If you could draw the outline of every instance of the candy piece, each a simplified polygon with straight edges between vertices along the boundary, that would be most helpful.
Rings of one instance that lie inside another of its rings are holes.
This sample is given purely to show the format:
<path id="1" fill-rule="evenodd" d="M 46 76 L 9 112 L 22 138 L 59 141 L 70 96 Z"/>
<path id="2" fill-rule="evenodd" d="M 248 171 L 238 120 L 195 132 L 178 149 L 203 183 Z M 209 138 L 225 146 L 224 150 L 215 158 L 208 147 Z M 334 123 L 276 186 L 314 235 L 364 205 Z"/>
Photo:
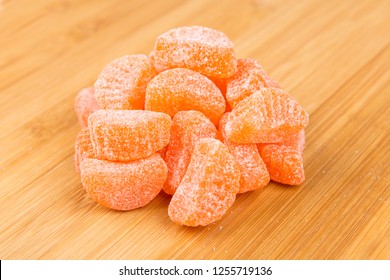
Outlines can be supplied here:
<path id="1" fill-rule="evenodd" d="M 224 97 L 225 97 L 227 89 L 227 79 L 225 78 L 209 77 L 208 77 L 218 88 L 221 92 Z"/>
<path id="2" fill-rule="evenodd" d="M 145 109 L 148 110 L 166 113 L 172 117 L 179 111 L 196 110 L 201 112 L 217 126 L 220 118 L 225 110 L 225 100 L 221 93 L 214 83 L 204 76 L 194 71 L 182 68 L 176 68 L 167 70 L 161 73 L 151 80 L 146 89 Z"/>
<path id="3" fill-rule="evenodd" d="M 224 33 L 210 28 L 198 26 L 185 26 L 169 30 L 157 37 L 154 48 L 154 58 L 157 64 L 169 68 L 185 68 L 193 70 L 210 77 L 216 77 L 225 78 L 233 75 L 236 71 L 236 61 L 234 47 L 233 43 Z"/>
<path id="4" fill-rule="evenodd" d="M 168 145 L 170 134 L 171 119 L 167 114 L 155 112 L 138 110 L 98 110 L 89 117 L 89 125 L 93 147 L 96 158 L 114 161 L 129 161 L 147 157 Z"/>
<path id="5" fill-rule="evenodd" d="M 177 113 L 173 119 L 170 141 L 168 145 L 168 149 L 165 158 L 168 168 L 168 176 L 163 188 L 166 193 L 173 195 L 180 183 L 185 173 L 190 162 L 192 151 L 200 139 L 205 138 L 215 138 L 217 133 L 215 126 L 199 111 L 182 111 Z"/>
<path id="6" fill-rule="evenodd" d="M 233 108 L 242 100 L 261 88 L 267 87 L 271 87 L 280 88 L 280 86 L 270 77 L 268 75 L 260 64 L 256 60 L 249 58 L 244 59 L 237 59 L 237 72 L 233 76 L 228 78 L 226 84 L 226 98 L 230 106 Z"/>
<path id="7" fill-rule="evenodd" d="M 100 109 L 99 105 L 98 105 L 94 94 L 95 92 L 94 88 L 93 87 L 89 87 L 89 88 L 82 89 L 77 95 L 75 99 L 74 108 L 79 121 L 79 123 L 82 128 L 86 128 L 88 125 L 88 118 L 90 114 Z"/>
<path id="8" fill-rule="evenodd" d="M 145 96 L 146 85 L 157 73 L 146 55 L 138 54 L 140 55 L 128 55 L 117 59 L 106 65 L 95 83 L 95 96 L 102 109 L 143 109 Z"/>
<path id="9" fill-rule="evenodd" d="M 82 183 L 89 195 L 97 202 L 101 205 L 116 210 L 129 210 L 141 207 L 147 205 L 151 200 L 155 198 L 160 191 L 167 175 L 167 168 L 165 163 L 161 157 L 156 153 L 151 156 L 143 159 L 124 163 L 120 162 L 113 162 L 89 158 L 84 159 L 81 164 L 81 175 Z"/>
<path id="10" fill-rule="evenodd" d="M 240 179 L 240 186 L 239 193 L 242 193 L 259 189 L 265 186 L 269 183 L 270 179 L 266 166 L 260 155 L 256 144 L 238 144 L 230 142 L 226 137 L 225 128 L 229 113 L 225 113 L 222 117 L 219 126 L 219 131 L 223 139 L 223 141 L 228 148 L 230 153 L 234 158 L 240 169 L 241 176 Z"/>
<path id="11" fill-rule="evenodd" d="M 155 58 L 154 51 L 151 51 L 148 56 L 150 63 L 154 68 L 157 73 L 163 72 L 164 71 L 170 68 L 166 67 L 165 67 L 156 63 Z"/>
<path id="12" fill-rule="evenodd" d="M 85 158 L 94 156 L 93 149 L 91 141 L 89 129 L 87 128 L 83 128 L 78 134 L 76 138 L 75 145 L 75 157 L 74 155 L 75 160 L 75 164 L 76 172 L 79 173 L 80 171 L 80 164 Z"/>
<path id="13" fill-rule="evenodd" d="M 182 225 L 193 226 L 206 226 L 222 218 L 223 216 L 232 205 L 235 200 L 239 187 L 240 173 L 239 168 L 230 154 L 227 147 L 217 139 L 205 138 L 199 141 L 195 147 L 186 173 L 178 188 L 172 198 L 168 208 L 168 213 L 171 220 Z"/>
<path id="14" fill-rule="evenodd" d="M 309 119 L 308 115 L 294 98 L 286 92 L 280 89 L 272 88 L 263 88 L 240 102 L 236 106 L 229 115 L 225 130 L 227 136 L 230 141 L 238 143 L 268 143 L 281 142 L 288 136 L 298 132 L 308 125 Z"/>

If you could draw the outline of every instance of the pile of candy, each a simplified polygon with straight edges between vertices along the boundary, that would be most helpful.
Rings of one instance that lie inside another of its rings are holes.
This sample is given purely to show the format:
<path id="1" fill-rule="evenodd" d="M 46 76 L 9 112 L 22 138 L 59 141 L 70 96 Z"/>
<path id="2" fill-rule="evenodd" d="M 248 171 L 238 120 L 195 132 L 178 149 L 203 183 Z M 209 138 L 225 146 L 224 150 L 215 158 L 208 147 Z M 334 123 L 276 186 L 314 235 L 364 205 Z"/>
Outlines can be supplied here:
<path id="1" fill-rule="evenodd" d="M 148 55 L 128 55 L 115 60 L 104 67 L 93 87 L 82 90 L 76 97 L 75 110 L 82 128 L 76 139 L 75 152 L 76 171 L 80 172 L 82 184 L 89 195 L 101 205 L 118 210 L 129 210 L 144 206 L 156 197 L 161 190 L 172 196 L 167 213 L 173 222 L 188 226 L 205 226 L 221 219 L 234 202 L 237 194 L 260 189 L 268 184 L 270 180 L 290 185 L 298 185 L 304 181 L 304 173 L 302 155 L 305 143 L 304 129 L 309 121 L 308 115 L 297 101 L 277 84 L 254 59 L 236 59 L 233 43 L 224 33 L 206 27 L 188 26 L 173 29 L 157 37 L 153 51 Z"/>

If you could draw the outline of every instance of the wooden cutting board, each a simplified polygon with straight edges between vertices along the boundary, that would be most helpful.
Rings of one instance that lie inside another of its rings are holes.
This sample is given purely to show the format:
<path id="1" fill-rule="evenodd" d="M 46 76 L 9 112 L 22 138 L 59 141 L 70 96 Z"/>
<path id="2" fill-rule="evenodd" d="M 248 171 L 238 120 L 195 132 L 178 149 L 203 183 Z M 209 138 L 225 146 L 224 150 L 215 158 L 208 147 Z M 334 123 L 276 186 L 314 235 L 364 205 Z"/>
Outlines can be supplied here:
<path id="1" fill-rule="evenodd" d="M 390 259 L 389 109 L 390 105 L 390 1 L 294 1 L 290 0 L 192 1 L 129 1 L 35 0 L 2 0 L 0 6 L 0 244 L 0 259 Z M 184 25 L 205 25 L 225 32 L 235 44 L 238 57 L 251 57 L 260 61 L 269 74 L 297 99 L 310 114 L 310 123 L 307 129 L 307 147 L 304 153 L 306 180 L 302 185 L 293 187 L 272 183 L 262 190 L 239 195 L 236 202 L 223 219 L 211 226 L 190 228 L 173 224 L 166 213 L 170 196 L 161 194 L 146 207 L 128 212 L 117 212 L 100 207 L 86 196 L 74 167 L 73 153 L 75 137 L 80 128 L 73 110 L 74 97 L 80 89 L 92 85 L 105 64 L 126 54 L 148 53 L 152 50 L 155 37 L 171 28 Z"/>

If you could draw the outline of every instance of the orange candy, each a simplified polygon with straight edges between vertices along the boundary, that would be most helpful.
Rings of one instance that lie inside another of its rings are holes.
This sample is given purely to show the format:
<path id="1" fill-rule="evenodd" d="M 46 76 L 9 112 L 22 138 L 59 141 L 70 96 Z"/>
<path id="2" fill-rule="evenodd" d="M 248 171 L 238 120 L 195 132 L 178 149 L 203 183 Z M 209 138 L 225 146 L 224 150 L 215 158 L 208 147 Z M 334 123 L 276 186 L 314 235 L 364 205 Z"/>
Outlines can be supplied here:
<path id="1" fill-rule="evenodd" d="M 246 98 L 236 105 L 229 116 L 225 129 L 227 137 L 231 142 L 240 143 L 270 143 L 281 142 L 290 135 L 298 132 L 308 125 L 309 117 L 302 107 L 293 97 L 283 90 L 274 88 L 263 88 Z"/>
<path id="2" fill-rule="evenodd" d="M 97 80 L 95 83 L 95 94 L 98 102 L 102 109 L 128 109 L 143 109 L 144 105 L 146 85 L 157 73 L 154 68 L 150 63 L 149 58 L 145 55 L 140 54 L 138 55 L 129 55 L 116 59 L 104 67 Z"/>
<path id="3" fill-rule="evenodd" d="M 203 138 L 215 138 L 217 133 L 215 126 L 200 112 L 196 111 L 182 111 L 177 113 L 173 119 L 171 130 L 171 137 L 165 157 L 168 169 L 168 176 L 163 188 L 166 193 L 172 195 L 174 194 L 184 175 L 190 162 L 193 149 L 199 140 Z"/>
<path id="4" fill-rule="evenodd" d="M 194 148 L 190 163 L 184 177 L 172 198 L 168 208 L 168 213 L 171 220 L 179 224 L 190 226 L 206 226 L 218 220 L 224 215 L 234 202 L 239 189 L 240 171 L 233 157 L 229 152 L 227 147 L 217 139 L 205 138 L 200 140 Z"/>
<path id="5" fill-rule="evenodd" d="M 305 144 L 305 134 L 303 129 L 301 131 L 291 136 L 281 143 L 263 144 L 258 144 L 259 151 L 266 165 L 272 180 L 281 183 L 291 185 L 299 185 L 305 180 L 305 176 L 302 155 Z"/>
<path id="6" fill-rule="evenodd" d="M 167 176 L 167 168 L 165 162 L 158 154 L 154 154 L 149 157 L 125 163 L 119 162 L 113 162 L 89 158 L 84 159 L 81 164 L 81 177 L 82 183 L 89 195 L 97 202 L 101 205 L 116 210 L 129 210 L 141 207 L 147 205 L 151 200 L 155 198 L 160 191 Z"/>
<path id="7" fill-rule="evenodd" d="M 260 155 L 256 144 L 238 144 L 230 142 L 226 137 L 225 128 L 229 113 L 225 113 L 221 119 L 219 126 L 219 131 L 221 134 L 223 141 L 228 148 L 230 153 L 234 158 L 240 169 L 241 176 L 240 181 L 240 186 L 239 193 L 243 193 L 248 191 L 252 191 L 263 187 L 269 183 L 270 179 L 266 166 Z"/>
<path id="8" fill-rule="evenodd" d="M 77 95 L 75 100 L 74 107 L 77 116 L 79 121 L 79 123 L 82 128 L 86 128 L 88 125 L 88 118 L 90 114 L 100 109 L 99 105 L 98 105 L 94 94 L 95 92 L 94 88 L 93 87 L 89 87 L 89 88 L 82 89 Z"/>
<path id="9" fill-rule="evenodd" d="M 249 58 L 244 59 L 237 59 L 237 72 L 233 76 L 228 78 L 226 84 L 226 98 L 230 106 L 233 108 L 242 100 L 261 88 L 267 87 L 267 88 L 271 87 L 280 88 L 280 86 L 270 77 L 268 75 L 260 64 L 256 60 Z"/>
<path id="10" fill-rule="evenodd" d="M 92 141 L 91 143 L 90 133 L 88 128 L 83 128 L 78 134 L 76 138 L 75 145 L 75 164 L 76 172 L 80 173 L 80 164 L 85 158 L 94 156 L 93 152 Z"/>
<path id="11" fill-rule="evenodd" d="M 225 110 L 225 100 L 221 93 L 214 83 L 204 76 L 194 71 L 182 68 L 176 68 L 167 70 L 161 73 L 149 82 L 146 91 L 145 106 L 145 110 L 164 112 L 172 117 L 180 111 L 195 110 L 200 111 L 216 125 L 221 117 Z"/>
<path id="12" fill-rule="evenodd" d="M 236 61 L 234 47 L 233 43 L 224 33 L 210 28 L 198 26 L 186 26 L 172 29 L 158 36 L 155 43 L 154 50 L 154 59 L 157 64 L 167 68 L 185 68 L 193 70 L 210 77 L 214 77 L 225 78 L 233 75 L 236 71 Z"/>
<path id="13" fill-rule="evenodd" d="M 170 136 L 171 119 L 167 114 L 155 112 L 138 110 L 98 110 L 89 117 L 89 126 L 93 148 L 96 158 L 114 161 L 128 161 L 143 158 L 149 156 L 168 145 Z"/>

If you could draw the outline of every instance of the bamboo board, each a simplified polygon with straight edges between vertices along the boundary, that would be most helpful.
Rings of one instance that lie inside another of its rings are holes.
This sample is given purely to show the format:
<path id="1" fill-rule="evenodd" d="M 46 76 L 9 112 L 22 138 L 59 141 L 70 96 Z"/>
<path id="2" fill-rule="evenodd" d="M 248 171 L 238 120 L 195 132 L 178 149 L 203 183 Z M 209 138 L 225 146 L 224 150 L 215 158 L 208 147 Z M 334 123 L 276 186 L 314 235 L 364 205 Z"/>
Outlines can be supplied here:
<path id="1" fill-rule="evenodd" d="M 390 59 L 390 1 L 302 1 L 282 0 L 252 1 L 181 1 L 177 0 L 147 1 L 35 0 L 33 6 L 29 0 L 2 0 L 0 8 L 0 226 L 0 259 L 390 259 L 389 151 Z M 126 54 L 150 53 L 155 37 L 170 28 L 184 25 L 205 25 L 225 32 L 234 42 L 238 57 L 251 57 L 260 61 L 269 74 L 296 98 L 310 114 L 310 123 L 306 131 L 307 148 L 304 153 L 306 182 L 293 188 L 271 182 L 264 190 L 240 195 L 231 209 L 222 220 L 209 227 L 189 228 L 173 224 L 166 213 L 170 197 L 161 193 L 148 207 L 126 212 L 117 212 L 102 208 L 87 198 L 74 167 L 73 154 L 75 136 L 80 129 L 73 108 L 74 97 L 80 89 L 92 85 L 105 64 Z"/>

